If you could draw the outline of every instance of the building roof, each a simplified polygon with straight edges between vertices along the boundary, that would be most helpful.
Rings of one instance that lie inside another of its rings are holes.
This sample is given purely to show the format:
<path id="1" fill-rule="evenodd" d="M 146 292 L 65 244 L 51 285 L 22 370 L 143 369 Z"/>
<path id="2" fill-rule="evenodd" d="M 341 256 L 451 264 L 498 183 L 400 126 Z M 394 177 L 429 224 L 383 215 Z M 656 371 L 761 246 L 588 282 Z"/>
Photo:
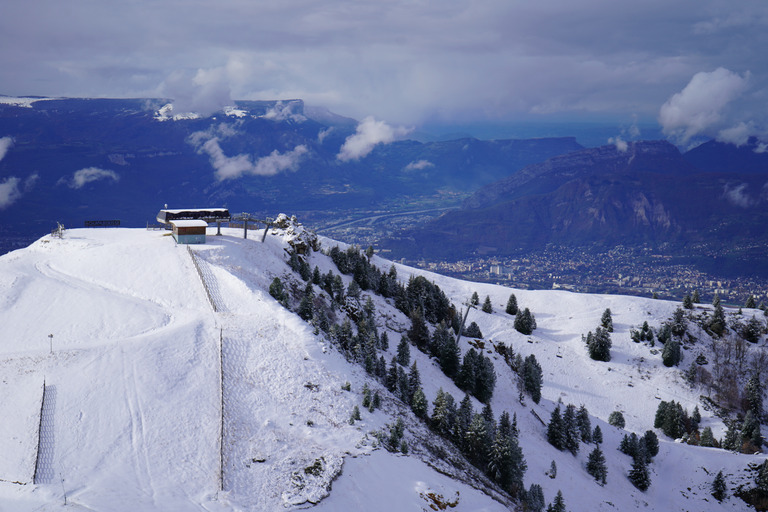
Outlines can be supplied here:
<path id="1" fill-rule="evenodd" d="M 185 228 L 190 227 L 207 227 L 208 223 L 202 220 L 173 220 L 169 223 L 176 227 L 181 227 Z"/>
<path id="2" fill-rule="evenodd" d="M 176 209 L 172 210 L 168 209 L 160 210 L 157 215 L 157 221 L 161 223 L 168 223 L 173 220 L 182 219 L 201 219 L 209 222 L 226 221 L 230 221 L 230 214 L 227 208 L 198 208 L 196 209 Z"/>

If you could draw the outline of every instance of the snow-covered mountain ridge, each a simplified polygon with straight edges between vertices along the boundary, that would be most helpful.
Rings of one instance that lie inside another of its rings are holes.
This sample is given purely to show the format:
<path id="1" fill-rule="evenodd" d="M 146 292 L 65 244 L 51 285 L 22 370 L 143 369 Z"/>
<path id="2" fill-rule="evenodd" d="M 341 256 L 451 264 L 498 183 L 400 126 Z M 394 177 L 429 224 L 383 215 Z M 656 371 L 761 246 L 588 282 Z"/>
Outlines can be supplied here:
<path id="1" fill-rule="evenodd" d="M 70 230 L 60 239 L 46 236 L 28 248 L 0 256 L 0 326 L 0 402 L 6 412 L 0 426 L 0 510 L 78 510 L 281 510 L 315 506 L 321 510 L 431 510 L 436 501 L 457 503 L 455 510 L 508 510 L 513 501 L 465 462 L 449 443 L 431 435 L 428 428 L 360 366 L 349 362 L 324 334 L 271 297 L 268 289 L 276 276 L 292 289 L 304 284 L 286 264 L 292 241 L 305 232 L 293 225 L 273 229 L 262 244 L 261 233 L 231 230 L 187 250 L 164 232 L 139 229 Z M 472 310 L 466 322 L 476 322 L 485 336 L 482 344 L 463 338 L 459 346 L 464 354 L 474 342 L 493 362 L 497 377 L 491 405 L 497 417 L 503 410 L 516 415 L 520 442 L 528 467 L 523 483 L 541 485 L 548 503 L 560 489 L 569 510 L 749 510 L 747 504 L 731 496 L 720 504 L 709 495 L 712 478 L 722 469 L 730 488 L 749 480 L 748 466 L 765 458 L 676 443 L 659 432 L 661 447 L 651 466 L 651 487 L 642 493 L 626 478 L 632 460 L 616 450 L 624 433 L 651 430 L 658 402 L 675 400 L 691 411 L 706 391 L 686 385 L 678 368 L 664 368 L 659 351 L 631 341 L 629 331 L 647 321 L 654 327 L 673 315 L 677 303 L 628 297 L 572 294 L 567 292 L 514 290 L 520 305 L 534 312 L 538 327 L 530 337 L 518 333 L 503 308 L 512 289 L 466 282 L 395 265 L 400 283 L 418 274 L 437 284 L 454 304 L 461 305 L 474 292 L 491 298 L 495 313 Z M 585 405 L 603 432 L 608 484 L 600 487 L 584 469 L 591 446 L 584 444 L 576 457 L 551 447 L 537 415 L 547 421 L 559 398 L 565 404 Z M 493 347 L 502 342 L 524 356 L 534 354 L 544 370 L 541 404 L 519 401 L 516 377 Z M 389 333 L 386 361 L 395 355 L 397 343 L 411 323 L 388 299 L 363 291 L 376 307 L 378 331 Z M 460 400 L 464 395 L 431 358 L 411 346 L 430 408 L 440 388 Z M 614 332 L 610 363 L 594 361 L 588 358 L 581 335 L 595 329 L 605 308 L 613 312 Z M 405 424 L 409 455 L 385 451 L 374 432 L 386 432 L 400 417 Z M 305 262 L 323 274 L 340 272 L 325 253 L 309 250 Z M 382 407 L 371 412 L 360 405 L 365 384 L 382 396 Z M 703 409 L 702 427 L 710 426 L 719 439 L 726 432 L 722 421 Z M 626 417 L 626 430 L 614 428 L 605 421 L 617 409 Z M 370 262 L 386 272 L 392 263 L 373 255 Z M 321 251 L 342 244 L 319 238 Z M 555 479 L 545 475 L 554 459 L 559 470 Z M 360 420 L 349 424 L 355 406 L 362 408 Z M 687 365 L 701 346 L 684 352 Z M 346 288 L 352 276 L 340 275 Z M 484 406 L 472 398 L 476 412 Z"/>

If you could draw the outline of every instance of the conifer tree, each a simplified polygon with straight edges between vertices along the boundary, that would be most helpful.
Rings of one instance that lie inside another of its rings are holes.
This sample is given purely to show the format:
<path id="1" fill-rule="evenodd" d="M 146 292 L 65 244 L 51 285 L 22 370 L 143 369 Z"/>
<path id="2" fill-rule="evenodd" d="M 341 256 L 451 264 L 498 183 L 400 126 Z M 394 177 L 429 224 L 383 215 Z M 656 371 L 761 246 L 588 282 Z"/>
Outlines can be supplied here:
<path id="1" fill-rule="evenodd" d="M 538 484 L 532 483 L 528 491 L 526 492 L 525 501 L 526 510 L 533 512 L 542 512 L 546 505 L 542 487 Z"/>
<path id="2" fill-rule="evenodd" d="M 510 315 L 516 315 L 518 311 L 517 299 L 514 293 L 509 297 L 506 307 L 505 312 Z"/>
<path id="3" fill-rule="evenodd" d="M 756 308 L 756 303 L 754 295 L 750 295 L 745 303 L 745 308 L 749 308 L 753 309 Z"/>
<path id="4" fill-rule="evenodd" d="M 285 300 L 285 295 L 283 286 L 282 282 L 279 277 L 275 277 L 270 285 L 269 290 L 269 294 L 277 301 L 281 303 Z"/>
<path id="5" fill-rule="evenodd" d="M 411 320 L 411 328 L 408 330 L 407 335 L 417 348 L 425 353 L 430 340 L 429 331 L 424 318 L 420 311 L 413 311 L 410 316 Z"/>
<path id="6" fill-rule="evenodd" d="M 428 416 L 428 402 L 426 396 L 423 391 L 421 387 L 417 387 L 413 395 L 412 408 L 415 415 L 422 420 L 426 420 Z"/>
<path id="7" fill-rule="evenodd" d="M 352 425 L 357 421 L 361 420 L 360 410 L 359 409 L 357 405 L 355 405 L 352 412 L 349 420 L 349 424 Z"/>
<path id="8" fill-rule="evenodd" d="M 691 310 L 694 308 L 694 304 L 692 299 L 690 295 L 686 294 L 683 299 L 682 304 L 683 308 L 686 309 Z"/>
<path id="9" fill-rule="evenodd" d="M 381 335 L 379 339 L 379 348 L 383 351 L 387 351 L 389 347 L 389 339 L 388 335 L 386 331 L 384 331 Z"/>
<path id="10" fill-rule="evenodd" d="M 692 423 L 691 426 L 691 430 L 698 430 L 698 427 L 702 419 L 701 416 L 698 406 L 696 404 L 690 418 Z"/>
<path id="11" fill-rule="evenodd" d="M 483 312 L 488 313 L 493 313 L 493 308 L 491 300 L 489 295 L 487 295 L 484 301 L 482 308 L 481 308 Z"/>
<path id="12" fill-rule="evenodd" d="M 609 332 L 613 332 L 612 312 L 611 312 L 610 308 L 606 308 L 602 315 L 601 320 L 601 326 Z"/>
<path id="13" fill-rule="evenodd" d="M 566 407 L 563 419 L 564 447 L 575 456 L 579 450 L 580 433 L 576 416 L 577 415 L 575 406 L 569 403 Z"/>
<path id="14" fill-rule="evenodd" d="M 719 501 L 721 501 L 727 497 L 727 488 L 725 480 L 721 469 L 716 476 L 712 484 L 711 491 L 712 496 Z"/>
<path id="15" fill-rule="evenodd" d="M 469 394 L 465 394 L 457 409 L 453 435 L 456 445 L 463 449 L 465 441 L 465 435 L 475 414 L 471 399 Z"/>
<path id="16" fill-rule="evenodd" d="M 390 363 L 385 382 L 386 387 L 389 391 L 394 393 L 397 387 L 398 383 L 398 366 L 397 359 L 393 356 Z"/>
<path id="17" fill-rule="evenodd" d="M 739 431 L 738 427 L 737 422 L 732 420 L 733 421 L 728 422 L 728 428 L 722 444 L 722 448 L 727 450 L 734 451 L 738 451 L 741 447 Z"/>
<path id="18" fill-rule="evenodd" d="M 562 493 L 559 489 L 554 500 L 547 508 L 547 512 L 566 512 L 566 507 Z"/>
<path id="19" fill-rule="evenodd" d="M 606 362 L 610 361 L 610 349 L 612 345 L 609 332 L 600 326 L 596 328 L 594 336 L 591 336 L 591 331 L 587 337 L 587 345 L 589 354 L 592 359 Z"/>
<path id="20" fill-rule="evenodd" d="M 642 438 L 644 442 L 648 457 L 652 458 L 659 454 L 659 443 L 658 438 L 654 431 L 648 429 Z"/>
<path id="21" fill-rule="evenodd" d="M 692 302 L 695 304 L 697 304 L 701 302 L 700 295 L 698 290 L 694 290 L 691 299 L 692 297 Z"/>
<path id="22" fill-rule="evenodd" d="M 519 332 L 525 335 L 530 335 L 536 329 L 536 325 L 535 318 L 528 308 L 526 308 L 523 310 L 518 312 L 515 318 L 514 324 L 514 328 Z"/>
<path id="23" fill-rule="evenodd" d="M 763 462 L 760 467 L 755 481 L 758 489 L 764 492 L 768 492 L 768 459 Z"/>
<path id="24" fill-rule="evenodd" d="M 451 379 L 455 380 L 459 372 L 461 360 L 461 351 L 453 335 L 449 334 L 441 348 L 439 355 L 439 361 L 440 367 L 444 374 Z"/>
<path id="25" fill-rule="evenodd" d="M 495 388 L 496 380 L 496 375 L 493 363 L 487 356 L 480 354 L 476 361 L 476 377 L 474 389 L 474 396 L 483 403 L 488 403 L 492 397 Z"/>
<path id="26" fill-rule="evenodd" d="M 708 327 L 710 331 L 718 336 L 722 336 L 726 329 L 726 323 L 724 311 L 719 301 L 719 297 L 716 296 L 717 300 L 711 319 L 709 320 Z"/>
<path id="27" fill-rule="evenodd" d="M 651 483 L 646 461 L 644 457 L 637 457 L 633 459 L 633 464 L 628 476 L 629 479 L 635 487 L 642 491 L 647 490 L 650 486 Z"/>
<path id="28" fill-rule="evenodd" d="M 481 414 L 475 412 L 465 434 L 465 439 L 464 443 L 466 456 L 477 466 L 482 467 L 482 463 L 487 460 L 488 450 L 486 431 L 486 423 Z"/>
<path id="29" fill-rule="evenodd" d="M 588 411 L 584 405 L 581 405 L 578 411 L 577 418 L 577 422 L 581 437 L 581 441 L 585 443 L 592 443 L 592 429 Z"/>
<path id="30" fill-rule="evenodd" d="M 557 476 L 557 468 L 556 461 L 553 459 L 551 462 L 549 472 L 548 470 L 547 474 L 551 479 L 555 479 Z"/>
<path id="31" fill-rule="evenodd" d="M 665 343 L 664 348 L 662 352 L 662 361 L 664 365 L 668 367 L 677 366 L 681 359 L 681 350 L 679 341 L 675 338 L 671 338 Z"/>
<path id="32" fill-rule="evenodd" d="M 410 365 L 410 343 L 408 339 L 404 336 L 402 336 L 397 348 L 397 362 L 402 366 L 406 367 Z"/>
<path id="33" fill-rule="evenodd" d="M 470 304 L 473 306 L 477 306 L 479 303 L 479 297 L 476 291 L 474 291 L 472 295 L 470 300 Z"/>
<path id="34" fill-rule="evenodd" d="M 592 439 L 595 443 L 599 445 L 603 442 L 603 439 L 602 432 L 599 425 L 596 425 L 593 431 L 592 435 Z"/>
<path id="35" fill-rule="evenodd" d="M 565 441 L 563 433 L 563 422 L 560 409 L 560 405 L 557 405 L 555 409 L 551 414 L 550 421 L 547 428 L 547 438 L 549 443 L 557 449 L 562 451 L 565 447 Z"/>
<path id="36" fill-rule="evenodd" d="M 637 435 L 633 431 L 633 433 L 624 435 L 621 442 L 619 447 L 619 451 L 633 458 L 636 458 L 639 452 L 638 439 Z"/>
<path id="37" fill-rule="evenodd" d="M 474 394 L 477 371 L 477 353 L 474 348 L 470 348 L 464 356 L 456 381 L 456 385 L 461 389 L 471 394 Z"/>
<path id="38" fill-rule="evenodd" d="M 607 471 L 606 461 L 602 451 L 598 445 L 589 453 L 588 460 L 586 467 L 588 473 L 597 481 L 603 485 L 606 485 Z"/>
<path id="39" fill-rule="evenodd" d="M 311 320 L 314 315 L 314 307 L 313 303 L 314 297 L 314 292 L 312 283 L 308 282 L 305 288 L 304 293 L 301 300 L 297 311 L 299 315 L 303 320 L 307 321 Z"/>
<path id="40" fill-rule="evenodd" d="M 408 382 L 411 398 L 417 389 L 421 388 L 420 374 L 417 366 L 417 362 L 414 360 L 410 368 L 408 376 Z"/>
<path id="41" fill-rule="evenodd" d="M 400 399 L 405 403 L 409 405 L 411 404 L 412 396 L 409 383 L 408 375 L 402 366 L 397 366 L 397 394 Z"/>
<path id="42" fill-rule="evenodd" d="M 438 391 L 434 400 L 432 416 L 430 417 L 430 421 L 432 429 L 439 434 L 444 436 L 449 432 L 450 418 L 449 420 L 448 401 L 446 395 L 441 386 Z"/>
<path id="43" fill-rule="evenodd" d="M 464 328 L 463 336 L 464 335 L 471 338 L 483 339 L 482 333 L 477 323 L 473 321 L 469 326 Z"/>
<path id="44" fill-rule="evenodd" d="M 529 393 L 533 401 L 538 404 L 541 398 L 541 389 L 543 382 L 542 369 L 533 353 L 532 355 L 527 356 L 523 364 L 522 371 L 522 377 L 525 391 Z"/>
<path id="45" fill-rule="evenodd" d="M 747 405 L 747 410 L 752 411 L 754 416 L 757 418 L 761 418 L 763 411 L 763 402 L 764 390 L 761 382 L 760 375 L 756 372 L 754 372 L 748 381 L 744 392 Z"/>
<path id="46" fill-rule="evenodd" d="M 716 447 L 715 440 L 712 430 L 709 426 L 703 429 L 701 433 L 700 440 L 700 445 L 704 447 Z"/>

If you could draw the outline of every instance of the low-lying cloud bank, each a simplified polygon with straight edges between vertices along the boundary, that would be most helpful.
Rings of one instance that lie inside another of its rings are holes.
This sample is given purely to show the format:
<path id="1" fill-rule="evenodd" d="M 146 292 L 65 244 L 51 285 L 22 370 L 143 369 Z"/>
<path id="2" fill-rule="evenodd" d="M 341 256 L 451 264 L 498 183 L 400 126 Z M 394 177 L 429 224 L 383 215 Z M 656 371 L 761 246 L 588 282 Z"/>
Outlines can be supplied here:
<path id="1" fill-rule="evenodd" d="M 661 107 L 658 118 L 665 134 L 679 145 L 689 145 L 698 138 L 705 137 L 740 146 L 746 144 L 752 136 L 764 142 L 768 139 L 768 112 L 757 112 L 749 106 L 754 104 L 754 97 L 765 93 L 754 81 L 749 71 L 739 74 L 721 67 L 713 71 L 696 73 L 682 90 L 669 98 Z"/>
<path id="2" fill-rule="evenodd" d="M 337 159 L 343 162 L 354 160 L 358 160 L 368 155 L 376 145 L 390 143 L 410 133 L 411 129 L 403 127 L 393 127 L 382 121 L 376 121 L 372 116 L 368 116 L 358 124 L 355 134 L 347 137 L 338 154 Z"/>
<path id="3" fill-rule="evenodd" d="M 296 171 L 299 167 L 302 157 L 310 151 L 305 145 L 298 145 L 291 150 L 282 153 L 276 150 L 265 156 L 257 157 L 247 154 L 239 154 L 235 156 L 227 156 L 221 146 L 220 141 L 225 138 L 235 136 L 238 132 L 230 125 L 222 123 L 206 131 L 194 132 L 187 141 L 194 146 L 199 154 L 208 154 L 211 165 L 215 170 L 216 180 L 221 181 L 238 178 L 244 175 L 271 176 L 288 171 Z"/>
<path id="4" fill-rule="evenodd" d="M 115 171 L 94 167 L 89 167 L 75 171 L 71 176 L 64 176 L 58 180 L 57 185 L 66 184 L 69 188 L 77 190 L 89 183 L 101 180 L 111 180 L 114 182 L 120 181 L 120 177 Z"/>
<path id="5" fill-rule="evenodd" d="M 10 206 L 18 200 L 25 194 L 32 190 L 39 179 L 39 175 L 35 172 L 22 182 L 21 178 L 14 176 L 10 176 L 0 182 L 0 211 Z"/>

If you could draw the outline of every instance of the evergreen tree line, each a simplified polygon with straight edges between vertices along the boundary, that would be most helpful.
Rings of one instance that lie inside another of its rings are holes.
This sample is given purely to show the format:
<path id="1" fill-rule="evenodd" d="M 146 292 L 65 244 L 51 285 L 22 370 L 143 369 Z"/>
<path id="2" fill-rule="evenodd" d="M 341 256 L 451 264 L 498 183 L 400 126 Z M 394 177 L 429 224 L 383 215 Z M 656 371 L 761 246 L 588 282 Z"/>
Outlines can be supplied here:
<path id="1" fill-rule="evenodd" d="M 509 296 L 505 310 L 507 314 L 515 316 L 514 327 L 517 331 L 525 335 L 530 335 L 537 327 L 535 317 L 528 308 L 519 308 L 515 294 L 514 293 Z M 487 295 L 481 308 L 484 313 L 493 313 L 493 308 L 490 296 Z M 471 305 L 475 306 L 479 304 L 479 295 L 474 291 L 470 301 Z M 466 336 L 482 338 L 482 335 L 474 336 L 467 331 Z M 477 326 L 473 323 L 472 325 Z"/>
<path id="2" fill-rule="evenodd" d="M 552 413 L 547 428 L 547 439 L 552 446 L 561 451 L 568 451 L 575 456 L 579 451 L 581 443 L 589 444 L 594 443 L 596 447 L 589 453 L 586 470 L 600 485 L 605 485 L 607 478 L 607 467 L 605 457 L 600 447 L 603 440 L 602 433 L 598 425 L 592 429 L 588 411 L 583 405 L 577 410 L 573 404 L 568 404 L 565 408 L 565 413 L 561 412 L 561 407 L 559 403 Z M 553 469 L 550 473 L 552 478 L 555 470 L 553 461 Z"/>
<path id="3" fill-rule="evenodd" d="M 660 428 L 664 434 L 673 439 L 681 438 L 685 435 L 690 435 L 697 431 L 701 418 L 698 406 L 695 407 L 693 413 L 689 415 L 688 411 L 682 407 L 680 403 L 673 401 L 667 402 L 662 400 L 657 408 L 654 423 L 654 428 Z"/>
<path id="4" fill-rule="evenodd" d="M 532 483 L 528 491 L 526 491 L 523 499 L 525 506 L 524 510 L 531 512 L 540 512 L 544 511 L 545 501 L 543 490 L 539 484 Z M 565 502 L 561 491 L 559 489 L 553 501 L 546 507 L 546 512 L 566 512 Z"/>
<path id="5" fill-rule="evenodd" d="M 522 392 L 528 393 L 533 401 L 538 404 L 541 398 L 541 390 L 543 383 L 543 371 L 534 354 L 531 354 L 523 359 L 522 355 L 515 352 L 512 346 L 508 347 L 502 341 L 495 346 L 497 352 L 502 356 L 509 367 L 518 376 L 518 388 L 521 394 L 521 403 L 522 401 Z"/>
<path id="6" fill-rule="evenodd" d="M 754 453 L 760 450 L 765 443 L 761 430 L 761 424 L 758 418 L 762 409 L 761 401 L 753 408 L 748 409 L 745 417 L 725 421 L 728 427 L 725 437 L 720 440 L 714 438 L 711 428 L 707 426 L 699 432 L 699 425 L 702 420 L 697 406 L 691 415 L 678 403 L 673 401 L 669 402 L 662 401 L 657 409 L 654 425 L 655 428 L 659 428 L 668 436 L 674 439 L 682 438 L 685 443 L 696 445 L 721 448 L 742 453 Z"/>
<path id="7" fill-rule="evenodd" d="M 456 316 L 456 310 L 439 287 L 422 276 L 410 277 L 407 287 L 398 282 L 396 269 L 393 264 L 386 274 L 370 263 L 370 251 L 363 253 L 358 248 L 353 246 L 344 251 L 335 245 L 328 254 L 340 272 L 346 275 L 352 275 L 355 283 L 363 290 L 369 290 L 386 298 L 393 298 L 395 306 L 406 315 L 410 315 L 414 311 L 418 311 L 426 321 L 435 324 L 442 322 L 453 324 Z"/>
<path id="8" fill-rule="evenodd" d="M 490 404 L 485 404 L 481 412 L 476 412 L 468 393 L 457 406 L 454 397 L 440 388 L 433 403 L 433 410 L 429 420 L 430 429 L 455 444 L 471 463 L 483 471 L 495 482 L 513 497 L 524 497 L 523 479 L 527 466 L 519 442 L 516 416 L 510 417 L 508 412 L 504 411 L 496 423 Z"/>
<path id="9" fill-rule="evenodd" d="M 375 267 L 367 265 L 367 259 L 352 256 L 357 252 L 345 251 L 346 258 L 340 258 L 338 249 L 330 251 L 339 259 L 340 269 L 356 268 L 355 278 L 345 291 L 341 277 L 330 272 L 324 276 L 316 266 L 312 272 L 302 257 L 291 255 L 288 265 L 307 282 L 295 311 L 305 320 L 311 322 L 318 331 L 322 330 L 347 358 L 362 365 L 370 376 L 375 378 L 404 403 L 410 406 L 416 416 L 427 422 L 433 430 L 455 444 L 473 464 L 485 472 L 512 496 L 520 496 L 524 491 L 522 483 L 526 465 L 517 441 L 516 421 L 510 422 L 508 413 L 503 413 L 497 425 L 489 404 L 495 385 L 496 377 L 492 361 L 472 348 L 462 357 L 453 332 L 447 325 L 455 323 L 455 314 L 446 321 L 446 312 L 453 312 L 443 292 L 422 277 L 412 278 L 407 288 L 398 285 L 408 304 L 418 306 L 410 309 L 411 327 L 401 339 L 388 365 L 380 352 L 388 351 L 389 341 L 386 331 L 379 335 L 375 320 L 375 306 L 369 295 L 361 306 L 360 291 L 363 287 L 356 276 L 368 273 L 368 285 L 374 281 Z M 452 396 L 440 390 L 435 400 L 433 415 L 429 416 L 428 401 L 424 393 L 416 360 L 411 363 L 411 345 L 434 357 L 445 374 L 467 393 L 458 409 Z M 407 445 L 403 439 L 404 427 L 401 420 L 390 428 L 384 446 L 393 451 L 407 451 Z M 279 278 L 274 278 L 269 293 L 286 307 L 290 305 L 289 294 Z M 363 391 L 363 406 L 371 411 L 381 404 L 378 392 L 372 395 L 367 387 Z M 473 412 L 470 394 L 486 404 L 481 414 Z M 426 318 L 436 319 L 443 318 L 430 336 Z M 350 418 L 350 424 L 360 419 L 360 407 L 355 407 Z M 341 324 L 336 321 L 336 310 L 343 310 L 346 314 Z M 393 266 L 388 276 L 396 283 L 396 272 Z M 318 286 L 327 294 L 316 294 L 313 286 Z M 387 286 L 386 290 L 398 290 L 395 286 Z"/>

